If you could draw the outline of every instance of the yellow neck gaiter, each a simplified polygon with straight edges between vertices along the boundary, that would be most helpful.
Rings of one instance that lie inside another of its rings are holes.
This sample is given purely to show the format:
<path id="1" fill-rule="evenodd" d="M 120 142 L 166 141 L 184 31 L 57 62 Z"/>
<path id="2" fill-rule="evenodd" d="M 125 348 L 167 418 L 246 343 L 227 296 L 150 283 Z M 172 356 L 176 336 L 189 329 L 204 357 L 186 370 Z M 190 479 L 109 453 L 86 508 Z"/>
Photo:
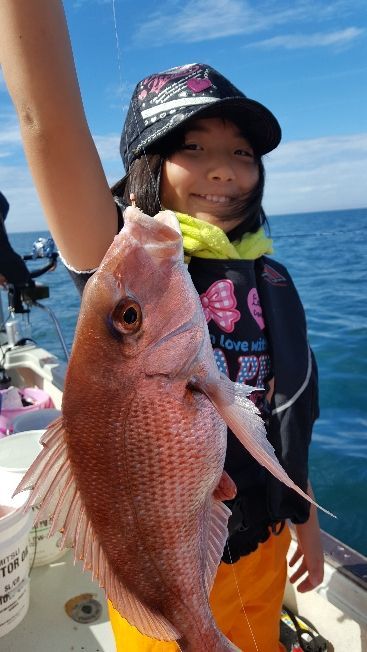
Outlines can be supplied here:
<path id="1" fill-rule="evenodd" d="M 273 253 L 272 240 L 265 235 L 264 229 L 261 226 L 258 231 L 254 233 L 245 233 L 240 240 L 230 242 L 227 236 L 222 229 L 218 227 L 198 219 L 182 213 L 175 213 L 179 221 L 182 234 L 185 257 L 185 262 L 188 262 L 191 256 L 203 258 L 226 259 L 237 259 L 254 260 L 265 254 L 269 254 Z"/>

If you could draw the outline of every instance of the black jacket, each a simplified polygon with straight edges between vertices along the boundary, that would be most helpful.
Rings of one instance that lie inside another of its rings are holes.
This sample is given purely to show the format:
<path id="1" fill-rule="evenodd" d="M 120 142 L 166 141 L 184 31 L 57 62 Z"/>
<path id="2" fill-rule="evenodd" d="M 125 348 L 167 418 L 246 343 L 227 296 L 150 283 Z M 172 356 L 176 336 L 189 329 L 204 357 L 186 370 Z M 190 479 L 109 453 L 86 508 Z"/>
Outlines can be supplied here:
<path id="1" fill-rule="evenodd" d="M 303 307 L 292 280 L 284 266 L 266 257 L 262 257 L 255 262 L 257 285 L 265 320 L 275 382 L 270 414 L 267 424 L 268 439 L 272 444 L 283 467 L 289 475 L 304 491 L 307 487 L 308 471 L 308 451 L 314 422 L 319 416 L 317 364 L 308 343 L 306 321 Z M 241 479 L 231 476 L 240 486 L 236 499 L 229 504 L 232 510 L 229 541 L 230 553 L 227 546 L 224 553 L 224 561 L 236 561 L 239 557 L 256 549 L 259 542 L 265 541 L 269 536 L 269 524 L 275 530 L 279 529 L 279 524 L 288 518 L 295 523 L 303 523 L 308 520 L 310 505 L 295 492 L 277 480 L 253 460 L 245 471 L 247 487 L 241 490 Z"/>
<path id="2" fill-rule="evenodd" d="M 263 257 L 258 263 L 258 288 L 268 329 L 268 335 L 275 380 L 275 388 L 267 436 L 275 448 L 285 469 L 290 476 L 304 491 L 307 487 L 308 471 L 308 449 L 311 439 L 313 425 L 319 414 L 318 391 L 318 377 L 316 361 L 308 343 L 306 321 L 303 307 L 293 283 L 286 269 L 275 261 Z M 309 503 L 271 476 L 269 483 L 268 503 L 270 516 L 276 519 L 291 518 L 294 523 L 304 523 L 309 517 Z"/>
<path id="3" fill-rule="evenodd" d="M 9 204 L 4 195 L 0 191 L 0 274 L 4 275 L 8 283 L 17 286 L 33 285 L 34 283 L 26 266 L 23 260 L 13 249 L 8 238 L 5 227 L 5 222 L 9 209 Z"/>

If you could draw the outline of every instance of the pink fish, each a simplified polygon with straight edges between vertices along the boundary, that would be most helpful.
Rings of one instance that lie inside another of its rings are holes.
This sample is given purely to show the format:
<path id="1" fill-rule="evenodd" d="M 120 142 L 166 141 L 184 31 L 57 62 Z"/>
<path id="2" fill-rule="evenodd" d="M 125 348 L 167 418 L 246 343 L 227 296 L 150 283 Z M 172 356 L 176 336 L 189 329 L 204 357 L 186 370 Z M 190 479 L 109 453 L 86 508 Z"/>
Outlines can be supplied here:
<path id="1" fill-rule="evenodd" d="M 100 266 L 86 285 L 65 385 L 62 418 L 55 422 L 42 437 L 43 449 L 16 491 L 32 490 L 27 506 L 40 505 L 38 520 L 53 514 L 53 532 L 62 531 L 61 546 L 75 548 L 75 558 L 84 561 L 84 568 L 91 570 L 120 614 L 145 635 L 161 640 L 178 640 L 181 649 L 190 652 L 221 652 L 238 649 L 217 629 L 209 607 L 208 597 L 227 537 L 228 508 L 220 501 L 235 496 L 235 485 L 223 470 L 227 424 L 252 454 L 277 477 L 306 497 L 285 474 L 266 438 L 265 429 L 253 403 L 246 398 L 253 388 L 233 383 L 217 369 L 201 304 L 183 260 L 182 238 L 175 215 L 167 211 L 152 219 L 133 207 L 125 212 L 125 226 L 112 244 Z"/>

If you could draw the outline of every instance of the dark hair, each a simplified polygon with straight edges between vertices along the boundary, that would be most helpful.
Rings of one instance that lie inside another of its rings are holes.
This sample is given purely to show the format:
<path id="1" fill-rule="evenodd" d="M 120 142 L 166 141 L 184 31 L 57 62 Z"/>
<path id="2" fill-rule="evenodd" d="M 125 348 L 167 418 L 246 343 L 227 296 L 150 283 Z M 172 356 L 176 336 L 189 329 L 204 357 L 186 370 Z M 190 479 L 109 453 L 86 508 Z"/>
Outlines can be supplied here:
<path id="1" fill-rule="evenodd" d="M 134 193 L 137 204 L 142 211 L 150 215 L 154 215 L 162 209 L 159 197 L 161 172 L 163 163 L 166 159 L 180 148 L 184 141 L 184 135 L 190 125 L 187 121 L 183 127 L 177 129 L 151 147 L 137 159 L 133 161 L 127 174 L 111 188 L 112 193 L 124 207 L 131 203 L 130 194 Z M 255 155 L 259 170 L 259 178 L 257 184 L 245 199 L 241 199 L 233 209 L 233 215 L 237 213 L 243 218 L 240 224 L 226 234 L 231 241 L 241 238 L 245 232 L 255 232 L 264 224 L 269 231 L 269 226 L 262 205 L 265 177 L 265 171 L 261 157 L 257 155 L 255 150 Z M 229 117 L 217 113 L 216 116 L 225 119 Z"/>
<path id="2" fill-rule="evenodd" d="M 0 215 L 5 222 L 9 209 L 9 203 L 6 198 L 3 194 L 4 193 L 0 192 Z"/>

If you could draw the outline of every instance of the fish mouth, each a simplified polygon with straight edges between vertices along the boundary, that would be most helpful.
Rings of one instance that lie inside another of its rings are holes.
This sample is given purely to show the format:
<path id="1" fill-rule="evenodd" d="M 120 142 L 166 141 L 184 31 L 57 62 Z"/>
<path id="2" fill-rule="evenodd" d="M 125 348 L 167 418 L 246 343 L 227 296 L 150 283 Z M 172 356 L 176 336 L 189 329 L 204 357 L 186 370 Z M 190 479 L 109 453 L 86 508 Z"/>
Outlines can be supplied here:
<path id="1" fill-rule="evenodd" d="M 163 210 L 153 217 L 144 213 L 136 207 L 128 206 L 124 212 L 125 230 L 129 230 L 136 234 L 140 233 L 142 244 L 146 246 L 154 242 L 167 244 L 171 242 L 175 244 L 182 242 L 181 232 L 177 218 L 174 212 L 170 210 Z"/>

